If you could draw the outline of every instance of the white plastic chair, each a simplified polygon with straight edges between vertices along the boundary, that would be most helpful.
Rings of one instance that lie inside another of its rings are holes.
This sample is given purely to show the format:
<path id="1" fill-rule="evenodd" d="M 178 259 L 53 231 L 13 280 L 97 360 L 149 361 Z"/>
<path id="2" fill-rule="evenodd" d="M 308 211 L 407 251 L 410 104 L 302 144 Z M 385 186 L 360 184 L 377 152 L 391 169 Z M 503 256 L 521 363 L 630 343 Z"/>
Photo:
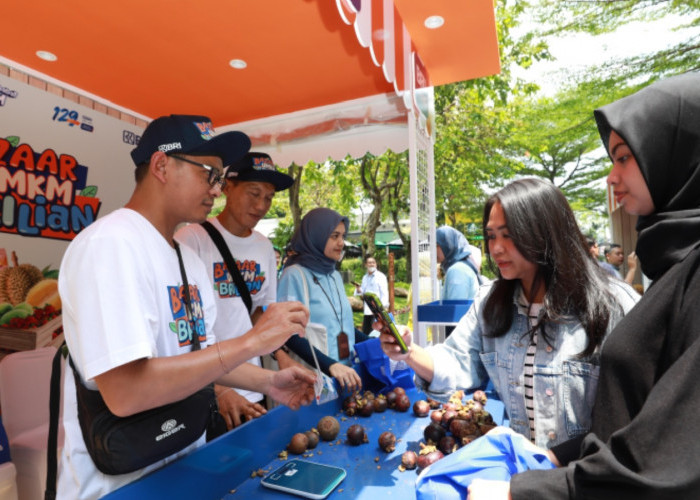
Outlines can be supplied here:
<path id="1" fill-rule="evenodd" d="M 11 459 L 16 469 L 16 477 L 18 497 L 23 500 L 43 500 L 46 477 L 47 444 L 48 436 L 50 382 L 52 361 L 56 351 L 56 347 L 44 347 L 35 350 L 15 352 L 4 357 L 0 363 L 0 408 L 2 412 L 2 421 L 9 439 Z M 58 445 L 58 457 L 63 446 L 63 427 L 59 424 Z"/>

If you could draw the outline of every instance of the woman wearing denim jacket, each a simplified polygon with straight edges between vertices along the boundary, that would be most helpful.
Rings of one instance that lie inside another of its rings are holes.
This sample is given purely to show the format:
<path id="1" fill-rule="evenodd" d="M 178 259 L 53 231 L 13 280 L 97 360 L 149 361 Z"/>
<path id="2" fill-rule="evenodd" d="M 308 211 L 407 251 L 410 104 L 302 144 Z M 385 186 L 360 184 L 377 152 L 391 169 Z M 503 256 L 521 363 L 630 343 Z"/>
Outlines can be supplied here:
<path id="1" fill-rule="evenodd" d="M 599 352 L 606 335 L 640 297 L 627 283 L 610 279 L 590 256 L 585 238 L 581 233 L 566 199 L 558 188 L 544 180 L 531 178 L 514 181 L 489 198 L 484 209 L 484 233 L 490 265 L 497 265 L 497 279 L 492 283 L 481 287 L 473 305 L 444 344 L 422 348 L 410 342 L 410 332 L 405 332 L 404 337 L 410 347 L 408 353 L 402 354 L 391 336 L 386 333 L 381 334 L 382 348 L 392 359 L 405 361 L 415 370 L 417 385 L 434 398 L 445 400 L 457 389 L 472 390 L 483 385 L 490 378 L 505 407 L 512 428 L 532 440 L 536 445 L 547 448 L 588 431 L 599 371 Z"/>

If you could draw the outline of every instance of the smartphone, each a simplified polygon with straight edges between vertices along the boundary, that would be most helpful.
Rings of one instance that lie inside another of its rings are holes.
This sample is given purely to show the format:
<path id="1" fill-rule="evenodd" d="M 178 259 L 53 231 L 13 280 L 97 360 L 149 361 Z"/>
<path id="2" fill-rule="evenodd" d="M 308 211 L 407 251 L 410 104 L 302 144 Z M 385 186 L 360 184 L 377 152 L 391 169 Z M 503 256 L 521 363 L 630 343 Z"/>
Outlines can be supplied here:
<path id="1" fill-rule="evenodd" d="M 361 285 L 361 284 L 355 281 L 351 281 L 350 283 L 356 287 L 360 287 Z"/>
<path id="2" fill-rule="evenodd" d="M 325 499 L 346 476 L 346 471 L 339 467 L 304 460 L 294 459 L 289 461 L 262 479 L 261 484 L 266 487 L 313 499 Z"/>
<path id="3" fill-rule="evenodd" d="M 384 308 L 379 298 L 375 293 L 367 292 L 362 295 L 363 299 L 370 309 L 375 317 L 382 320 L 387 325 L 400 347 L 402 353 L 408 352 L 407 347 L 392 318 Z"/>

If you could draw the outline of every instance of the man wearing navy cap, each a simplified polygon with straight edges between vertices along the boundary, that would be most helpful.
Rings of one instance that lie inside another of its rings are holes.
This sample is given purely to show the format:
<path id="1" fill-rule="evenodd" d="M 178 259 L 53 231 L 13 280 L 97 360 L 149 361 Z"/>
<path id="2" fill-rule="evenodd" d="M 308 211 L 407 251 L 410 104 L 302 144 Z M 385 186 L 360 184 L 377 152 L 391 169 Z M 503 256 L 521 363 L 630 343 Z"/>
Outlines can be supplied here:
<path id="1" fill-rule="evenodd" d="M 219 232 L 236 262 L 250 295 L 252 303 L 250 316 L 229 272 L 222 278 L 221 271 L 224 267 L 224 258 L 205 229 L 198 224 L 191 224 L 179 230 L 176 236 L 178 240 L 194 249 L 205 263 L 214 287 L 218 313 L 214 331 L 217 338 L 232 338 L 242 335 L 254 325 L 265 307 L 276 302 L 277 268 L 273 246 L 267 237 L 255 230 L 256 225 L 269 211 L 275 193 L 290 188 L 294 181 L 292 177 L 277 170 L 270 156 L 264 153 L 250 152 L 231 165 L 227 172 L 227 181 L 223 190 L 226 196 L 226 208 L 216 217 L 208 220 Z M 239 391 L 216 385 L 219 410 L 230 429 L 249 419 L 258 417 L 266 413 L 263 397 L 259 392 Z M 279 350 L 276 356 L 278 363 L 285 367 L 294 363 L 284 350 Z M 254 358 L 248 361 L 260 366 L 260 358 Z"/>
<path id="2" fill-rule="evenodd" d="M 204 443 L 204 435 L 162 460 L 134 472 L 116 475 L 100 473 L 87 451 L 80 422 L 75 383 L 82 383 L 98 393 L 115 416 L 125 417 L 184 399 L 212 382 L 263 392 L 295 409 L 313 398 L 313 375 L 296 368 L 273 372 L 244 363 L 249 359 L 271 352 L 307 325 L 308 311 L 299 302 L 272 304 L 251 330 L 236 339 L 217 339 L 213 331 L 217 313 L 207 269 L 196 253 L 172 237 L 177 226 L 184 222 L 204 222 L 224 181 L 224 168 L 242 158 L 251 146 L 248 137 L 239 131 L 216 135 L 208 117 L 172 115 L 156 119 L 149 125 L 131 155 L 136 167 L 136 187 L 126 206 L 104 216 L 80 233 L 69 245 L 61 265 L 59 288 L 63 303 L 63 325 L 66 340 L 76 371 L 67 366 L 63 392 L 63 422 L 65 434 L 58 485 L 58 498 L 99 498 Z"/>

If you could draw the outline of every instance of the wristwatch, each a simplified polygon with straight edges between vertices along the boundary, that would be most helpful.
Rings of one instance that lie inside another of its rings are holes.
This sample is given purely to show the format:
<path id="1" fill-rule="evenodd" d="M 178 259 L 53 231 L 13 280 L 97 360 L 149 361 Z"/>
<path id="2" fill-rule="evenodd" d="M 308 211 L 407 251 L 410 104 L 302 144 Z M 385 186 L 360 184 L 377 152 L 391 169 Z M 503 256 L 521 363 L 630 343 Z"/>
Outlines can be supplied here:
<path id="1" fill-rule="evenodd" d="M 277 361 L 276 352 L 280 350 L 284 351 L 285 353 L 289 354 L 290 352 L 289 348 L 285 345 L 282 345 L 280 348 L 270 353 L 270 357 L 274 360 Z"/>

